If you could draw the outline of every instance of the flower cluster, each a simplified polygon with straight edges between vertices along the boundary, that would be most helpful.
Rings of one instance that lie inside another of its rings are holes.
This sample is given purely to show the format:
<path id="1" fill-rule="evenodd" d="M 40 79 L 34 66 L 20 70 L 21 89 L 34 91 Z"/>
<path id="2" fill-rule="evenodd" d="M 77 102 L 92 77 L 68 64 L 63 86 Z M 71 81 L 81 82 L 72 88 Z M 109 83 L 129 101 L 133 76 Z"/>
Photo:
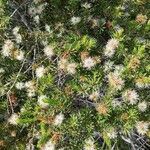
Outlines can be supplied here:
<path id="1" fill-rule="evenodd" d="M 75 63 L 69 63 L 67 59 L 63 58 L 61 58 L 58 63 L 58 68 L 59 70 L 63 70 L 63 71 L 68 73 L 69 74 L 75 74 L 76 72 L 77 64 Z"/>
<path id="2" fill-rule="evenodd" d="M 24 58 L 24 52 L 21 50 L 16 49 L 15 46 L 14 42 L 13 42 L 10 40 L 6 40 L 4 43 L 3 47 L 2 48 L 2 55 L 5 57 L 9 57 L 13 59 L 18 59 L 16 60 L 22 61 Z"/>
<path id="3" fill-rule="evenodd" d="M 105 51 L 104 53 L 106 55 L 104 56 L 111 57 L 114 55 L 115 51 L 119 44 L 119 41 L 116 39 L 111 39 L 107 42 L 106 46 Z"/>

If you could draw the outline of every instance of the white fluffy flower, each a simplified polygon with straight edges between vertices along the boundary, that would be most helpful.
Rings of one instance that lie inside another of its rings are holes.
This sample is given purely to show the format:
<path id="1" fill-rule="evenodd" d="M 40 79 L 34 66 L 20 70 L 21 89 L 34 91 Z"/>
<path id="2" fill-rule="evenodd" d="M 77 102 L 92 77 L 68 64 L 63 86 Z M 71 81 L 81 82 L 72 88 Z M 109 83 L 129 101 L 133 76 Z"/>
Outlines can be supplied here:
<path id="1" fill-rule="evenodd" d="M 128 102 L 132 105 L 136 104 L 139 98 L 139 96 L 135 90 L 133 90 L 129 89 L 125 91 L 122 96 L 124 100 Z"/>
<path id="2" fill-rule="evenodd" d="M 79 17 L 72 17 L 71 19 L 71 23 L 74 25 L 78 24 L 81 20 L 81 18 Z"/>
<path id="3" fill-rule="evenodd" d="M 43 1 L 41 0 L 33 0 L 34 3 L 37 4 Z"/>
<path id="4" fill-rule="evenodd" d="M 150 84 L 146 83 L 145 82 L 144 78 L 139 78 L 141 79 L 137 79 L 136 82 L 136 86 L 139 88 L 145 88 L 150 87 Z"/>
<path id="5" fill-rule="evenodd" d="M 12 30 L 14 37 L 15 35 L 16 41 L 17 43 L 21 43 L 22 41 L 22 36 L 18 33 L 20 29 L 20 27 L 16 26 L 17 27 L 13 28 L 13 32 Z"/>
<path id="6" fill-rule="evenodd" d="M 143 88 L 144 86 L 144 84 L 140 82 L 136 82 L 136 86 L 139 88 Z"/>
<path id="7" fill-rule="evenodd" d="M 24 88 L 25 86 L 23 82 L 17 82 L 15 86 L 16 86 L 16 88 L 20 90 Z"/>
<path id="8" fill-rule="evenodd" d="M 27 92 L 28 97 L 30 97 L 30 98 L 35 96 L 35 90 L 27 90 L 28 94 Z"/>
<path id="9" fill-rule="evenodd" d="M 6 57 L 9 57 L 11 54 L 11 52 L 14 48 L 14 43 L 10 40 L 6 40 L 4 43 L 4 44 L 2 48 L 2 55 Z"/>
<path id="10" fill-rule="evenodd" d="M 84 150 L 95 150 L 95 146 L 94 141 L 92 138 L 90 138 L 86 140 L 85 139 Z"/>
<path id="11" fill-rule="evenodd" d="M 42 148 L 41 150 L 55 150 L 55 143 L 51 140 L 49 140 Z"/>
<path id="12" fill-rule="evenodd" d="M 48 3 L 43 3 L 37 6 L 38 7 L 32 6 L 34 7 L 29 7 L 28 12 L 29 15 L 33 16 L 39 14 L 40 15 L 44 9 L 47 4 Z"/>
<path id="13" fill-rule="evenodd" d="M 71 63 L 67 65 L 67 69 L 66 67 L 68 73 L 71 74 L 75 74 L 76 73 L 76 69 L 77 65 L 76 63 Z"/>
<path id="14" fill-rule="evenodd" d="M 97 92 L 93 92 L 89 97 L 90 100 L 92 100 L 96 101 L 99 97 L 99 93 L 96 91 Z"/>
<path id="15" fill-rule="evenodd" d="M 138 14 L 136 17 L 136 22 L 140 24 L 143 24 L 147 21 L 148 17 L 147 16 L 142 14 Z"/>
<path id="16" fill-rule="evenodd" d="M 91 8 L 91 4 L 86 2 L 83 4 L 82 3 L 82 8 L 83 6 L 86 10 L 87 9 Z"/>
<path id="17" fill-rule="evenodd" d="M 115 68 L 114 72 L 118 74 L 121 74 L 122 73 L 124 69 L 123 65 L 116 65 L 114 66 Z"/>
<path id="18" fill-rule="evenodd" d="M 111 57 L 114 55 L 115 51 L 115 50 L 118 46 L 119 45 L 119 41 L 116 39 L 110 39 L 107 43 L 104 53 L 106 55 L 104 56 Z"/>
<path id="19" fill-rule="evenodd" d="M 20 27 L 16 26 L 17 27 L 13 28 L 12 32 L 14 33 L 12 34 L 16 36 L 18 33 L 20 29 Z"/>
<path id="20" fill-rule="evenodd" d="M 121 78 L 118 73 L 114 73 L 112 72 L 108 74 L 108 81 L 111 87 L 115 88 L 117 90 L 121 90 L 124 85 L 124 82 Z"/>
<path id="21" fill-rule="evenodd" d="M 48 45 L 48 41 L 47 40 L 43 40 L 42 39 L 41 44 L 46 47 Z"/>
<path id="22" fill-rule="evenodd" d="M 19 33 L 16 37 L 16 41 L 18 44 L 22 42 L 22 37 Z"/>
<path id="23" fill-rule="evenodd" d="M 0 73 L 4 73 L 6 71 L 2 68 L 0 68 Z"/>
<path id="24" fill-rule="evenodd" d="M 43 100 L 47 99 L 46 95 L 42 95 L 38 97 L 38 103 L 41 108 L 46 108 L 50 105 Z"/>
<path id="25" fill-rule="evenodd" d="M 57 150 L 66 150 L 64 148 L 60 148 Z"/>
<path id="26" fill-rule="evenodd" d="M 149 123 L 148 122 L 140 121 L 136 123 L 136 128 L 138 133 L 142 135 L 146 134 L 148 130 L 149 126 Z"/>
<path id="27" fill-rule="evenodd" d="M 44 50 L 43 50 L 45 55 L 50 58 L 54 55 L 53 47 L 49 45 L 45 47 Z"/>
<path id="28" fill-rule="evenodd" d="M 99 25 L 99 20 L 95 18 L 93 18 L 92 20 L 91 18 L 92 24 L 92 28 L 98 27 Z"/>
<path id="29" fill-rule="evenodd" d="M 111 103 L 114 108 L 119 107 L 122 105 L 122 101 L 116 100 L 115 99 L 111 101 L 113 102 Z"/>
<path id="30" fill-rule="evenodd" d="M 107 132 L 107 136 L 111 139 L 113 139 L 117 137 L 117 133 L 115 129 L 113 128 L 108 131 Z"/>
<path id="31" fill-rule="evenodd" d="M 84 59 L 83 62 L 83 67 L 88 68 L 86 69 L 91 69 L 96 63 L 94 59 L 90 57 L 88 57 Z"/>
<path id="32" fill-rule="evenodd" d="M 43 11 L 45 8 L 47 4 L 46 2 L 44 3 L 43 3 L 36 8 L 36 13 L 40 15 Z"/>
<path id="33" fill-rule="evenodd" d="M 45 30 L 50 33 L 52 33 L 52 32 L 49 25 L 47 24 L 45 24 Z"/>
<path id="34" fill-rule="evenodd" d="M 32 81 L 29 81 L 25 82 L 25 87 L 29 89 L 35 89 L 35 82 L 31 80 Z"/>
<path id="35" fill-rule="evenodd" d="M 53 124 L 57 126 L 61 125 L 61 123 L 62 123 L 64 119 L 64 115 L 61 113 L 59 113 L 59 114 L 55 116 L 54 123 Z"/>
<path id="36" fill-rule="evenodd" d="M 68 60 L 63 58 L 59 60 L 58 65 L 58 69 L 62 70 L 66 70 L 68 64 Z"/>
<path id="37" fill-rule="evenodd" d="M 107 72 L 109 71 L 113 68 L 114 62 L 110 61 L 106 61 L 108 62 L 105 62 L 104 67 L 104 71 Z"/>
<path id="38" fill-rule="evenodd" d="M 18 124 L 18 120 L 19 118 L 18 114 L 14 113 L 13 113 L 8 120 L 9 123 L 13 125 L 17 125 Z"/>
<path id="39" fill-rule="evenodd" d="M 24 58 L 24 52 L 20 50 L 20 52 L 19 50 L 15 57 L 17 60 L 22 61 Z"/>
<path id="40" fill-rule="evenodd" d="M 145 88 L 147 86 L 145 84 L 140 82 L 136 82 L 136 86 L 139 88 Z"/>
<path id="41" fill-rule="evenodd" d="M 25 84 L 25 88 L 26 88 L 28 93 L 28 97 L 32 97 L 35 96 L 36 86 L 35 87 L 35 82 L 31 80 L 32 81 L 27 81 Z"/>
<path id="42" fill-rule="evenodd" d="M 29 15 L 34 16 L 36 13 L 36 8 L 34 7 L 29 7 L 28 12 Z"/>
<path id="43" fill-rule="evenodd" d="M 40 23 L 40 19 L 39 15 L 35 15 L 37 16 L 33 16 L 35 17 L 33 18 L 36 24 L 39 24 Z"/>
<path id="44" fill-rule="evenodd" d="M 138 105 L 138 109 L 142 112 L 145 112 L 147 108 L 147 102 L 143 101 L 144 102 L 140 102 Z"/>
<path id="45" fill-rule="evenodd" d="M 36 68 L 36 72 L 35 70 L 36 76 L 37 78 L 41 78 L 43 75 L 44 77 L 44 75 L 46 71 L 44 67 L 45 66 L 43 66 Z"/>
<path id="46" fill-rule="evenodd" d="M 20 110 L 21 114 L 22 113 L 26 111 L 25 107 L 22 107 Z"/>

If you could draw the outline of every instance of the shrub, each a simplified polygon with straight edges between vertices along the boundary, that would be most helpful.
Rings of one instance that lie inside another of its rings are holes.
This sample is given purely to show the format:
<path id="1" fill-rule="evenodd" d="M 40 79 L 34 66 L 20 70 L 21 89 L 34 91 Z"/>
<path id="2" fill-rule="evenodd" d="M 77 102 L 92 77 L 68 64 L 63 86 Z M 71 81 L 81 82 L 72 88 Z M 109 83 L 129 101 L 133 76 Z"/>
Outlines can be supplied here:
<path id="1" fill-rule="evenodd" d="M 11 149 L 28 150 L 33 149 L 52 150 L 56 149 L 73 150 L 93 150 L 97 149 L 110 150 L 149 149 L 149 139 L 150 135 L 149 126 L 149 101 L 150 97 L 149 92 L 150 83 L 149 44 L 149 34 L 150 26 L 148 0 L 135 0 L 131 1 L 127 0 L 123 1 L 118 0 L 114 1 L 104 0 L 91 0 L 90 2 L 78 0 L 35 0 L 31 1 L 27 0 L 1 1 L 0 2 L 0 31 L 1 35 L 0 42 L 1 49 L 0 54 L 0 126 L 0 147 L 3 149 Z"/>

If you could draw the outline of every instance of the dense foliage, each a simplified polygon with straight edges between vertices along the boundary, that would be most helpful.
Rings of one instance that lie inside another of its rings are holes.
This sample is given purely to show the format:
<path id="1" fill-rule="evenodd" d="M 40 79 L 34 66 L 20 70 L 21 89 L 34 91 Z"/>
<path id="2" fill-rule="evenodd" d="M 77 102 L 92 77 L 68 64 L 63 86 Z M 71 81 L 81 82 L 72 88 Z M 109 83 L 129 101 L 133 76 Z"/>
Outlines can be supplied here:
<path id="1" fill-rule="evenodd" d="M 49 0 L 0 0 L 0 149 L 12 150 L 16 149 L 21 150 L 55 150 L 53 149 L 65 150 L 146 150 L 150 149 L 150 112 L 149 108 L 150 102 L 150 43 L 150 5 L 149 0 Z"/>

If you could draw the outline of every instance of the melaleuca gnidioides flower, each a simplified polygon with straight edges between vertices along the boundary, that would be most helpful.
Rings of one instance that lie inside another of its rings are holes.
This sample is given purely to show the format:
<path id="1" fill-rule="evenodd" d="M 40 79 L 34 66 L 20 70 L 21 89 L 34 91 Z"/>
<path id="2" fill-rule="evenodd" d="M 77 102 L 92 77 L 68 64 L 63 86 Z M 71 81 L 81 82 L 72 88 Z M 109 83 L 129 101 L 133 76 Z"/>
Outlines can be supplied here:
<path id="1" fill-rule="evenodd" d="M 30 81 L 25 82 L 25 87 L 27 91 L 28 96 L 31 97 L 35 96 L 36 88 L 36 83 L 32 80 Z"/>
<path id="2" fill-rule="evenodd" d="M 139 97 L 138 93 L 134 90 L 129 89 L 125 91 L 122 96 L 124 100 L 128 103 L 132 105 L 136 104 L 139 99 Z"/>
<path id="3" fill-rule="evenodd" d="M 82 8 L 83 7 L 86 9 L 90 9 L 91 7 L 91 3 L 84 2 L 86 3 L 82 4 Z"/>
<path id="4" fill-rule="evenodd" d="M 106 131 L 107 135 L 110 139 L 114 139 L 117 138 L 117 132 L 115 128 L 111 128 L 107 130 Z"/>
<path id="5" fill-rule="evenodd" d="M 132 56 L 129 62 L 128 67 L 130 69 L 134 70 L 139 67 L 140 63 L 140 61 L 138 57 Z"/>
<path id="6" fill-rule="evenodd" d="M 69 74 L 75 74 L 76 72 L 77 64 L 75 63 L 71 63 L 65 58 L 61 58 L 58 63 L 58 68 L 59 70 L 63 70 L 65 72 Z"/>
<path id="7" fill-rule="evenodd" d="M 55 116 L 53 124 L 57 126 L 61 125 L 64 119 L 64 114 L 60 113 Z"/>
<path id="8" fill-rule="evenodd" d="M 142 14 L 138 14 L 136 17 L 136 22 L 141 23 L 139 24 L 144 24 L 147 20 L 147 16 Z"/>
<path id="9" fill-rule="evenodd" d="M 43 50 L 45 55 L 50 58 L 54 55 L 54 49 L 53 51 L 54 48 L 52 46 L 48 45 L 46 46 L 45 46 L 44 50 Z"/>
<path id="10" fill-rule="evenodd" d="M 15 50 L 12 52 L 12 54 L 13 58 L 19 60 L 19 61 L 23 61 L 24 59 L 24 52 L 21 50 L 17 50 L 19 49 Z"/>
<path id="11" fill-rule="evenodd" d="M 42 147 L 41 150 L 55 150 L 55 144 L 51 139 L 45 143 Z"/>
<path id="12" fill-rule="evenodd" d="M 17 27 L 13 28 L 13 34 L 15 37 L 15 39 L 18 44 L 22 42 L 22 37 L 20 33 L 19 34 L 20 27 L 16 26 Z"/>
<path id="13" fill-rule="evenodd" d="M 89 70 L 93 68 L 91 67 L 94 67 L 96 64 L 101 62 L 100 58 L 98 56 L 92 57 L 88 54 L 90 53 L 86 51 L 84 51 L 80 53 L 81 60 L 83 64 L 83 67 Z"/>
<path id="14" fill-rule="evenodd" d="M 50 104 L 45 101 L 47 98 L 47 96 L 46 95 L 42 95 L 38 97 L 38 105 L 42 108 L 48 108 L 49 105 Z"/>
<path id="15" fill-rule="evenodd" d="M 17 113 L 13 113 L 8 120 L 8 124 L 9 123 L 13 125 L 17 125 L 18 123 L 19 115 Z"/>
<path id="16" fill-rule="evenodd" d="M 104 55 L 108 57 L 112 57 L 114 54 L 116 49 L 119 45 L 119 41 L 116 39 L 110 39 L 107 43 L 104 51 Z"/>
<path id="17" fill-rule="evenodd" d="M 136 128 L 138 133 L 142 135 L 144 135 L 148 132 L 149 128 L 149 123 L 147 122 L 142 121 L 138 121 L 136 124 Z"/>
<path id="18" fill-rule="evenodd" d="M 119 76 L 121 75 L 117 73 L 119 72 L 112 72 L 108 74 L 108 82 L 110 86 L 111 87 L 115 89 L 116 90 L 121 90 L 124 85 L 124 80 Z"/>
<path id="19" fill-rule="evenodd" d="M 76 63 L 70 63 L 66 66 L 68 67 L 66 68 L 68 73 L 71 74 L 75 74 L 76 73 L 76 69 L 77 65 Z"/>
<path id="20" fill-rule="evenodd" d="M 99 94 L 96 90 L 96 92 L 94 92 L 89 95 L 89 99 L 93 101 L 95 101 L 99 98 Z"/>
<path id="21" fill-rule="evenodd" d="M 146 88 L 150 86 L 150 78 L 148 77 L 141 76 L 143 77 L 138 77 L 140 78 L 135 79 L 135 83 L 138 88 Z"/>
<path id="22" fill-rule="evenodd" d="M 95 58 L 89 57 L 88 57 L 84 59 L 83 62 L 83 67 L 88 69 L 89 70 L 93 67 L 95 66 L 96 62 L 94 59 Z"/>
<path id="23" fill-rule="evenodd" d="M 30 7 L 29 6 L 28 13 L 28 14 L 32 16 L 32 17 L 38 14 L 40 15 L 42 13 L 45 8 L 47 4 L 46 2 L 39 5 Z"/>
<path id="24" fill-rule="evenodd" d="M 96 110 L 97 110 L 99 114 L 103 115 L 107 115 L 109 110 L 109 107 L 107 106 L 108 105 L 103 102 L 100 103 L 96 104 Z"/>
<path id="25" fill-rule="evenodd" d="M 81 19 L 82 18 L 78 17 L 73 16 L 71 19 L 71 24 L 74 25 L 78 24 L 81 20 Z"/>
<path id="26" fill-rule="evenodd" d="M 16 88 L 17 89 L 22 90 L 25 86 L 24 82 L 17 82 L 15 86 Z"/>
<path id="27" fill-rule="evenodd" d="M 4 44 L 2 48 L 2 54 L 4 57 L 8 57 L 11 56 L 12 52 L 12 51 L 14 48 L 14 43 L 10 40 L 6 40 L 5 39 Z"/>
<path id="28" fill-rule="evenodd" d="M 138 103 L 138 107 L 139 111 L 144 112 L 147 110 L 148 104 L 146 101 L 143 101 Z"/>
<path id="29" fill-rule="evenodd" d="M 43 77 L 46 72 L 46 68 L 45 70 L 44 66 L 39 66 L 41 67 L 36 68 L 35 74 L 36 72 L 36 77 L 39 78 Z"/>
<path id="30" fill-rule="evenodd" d="M 94 139 L 93 138 L 89 138 L 85 140 L 84 148 L 82 149 L 87 150 L 96 150 L 95 144 L 94 143 Z"/>

